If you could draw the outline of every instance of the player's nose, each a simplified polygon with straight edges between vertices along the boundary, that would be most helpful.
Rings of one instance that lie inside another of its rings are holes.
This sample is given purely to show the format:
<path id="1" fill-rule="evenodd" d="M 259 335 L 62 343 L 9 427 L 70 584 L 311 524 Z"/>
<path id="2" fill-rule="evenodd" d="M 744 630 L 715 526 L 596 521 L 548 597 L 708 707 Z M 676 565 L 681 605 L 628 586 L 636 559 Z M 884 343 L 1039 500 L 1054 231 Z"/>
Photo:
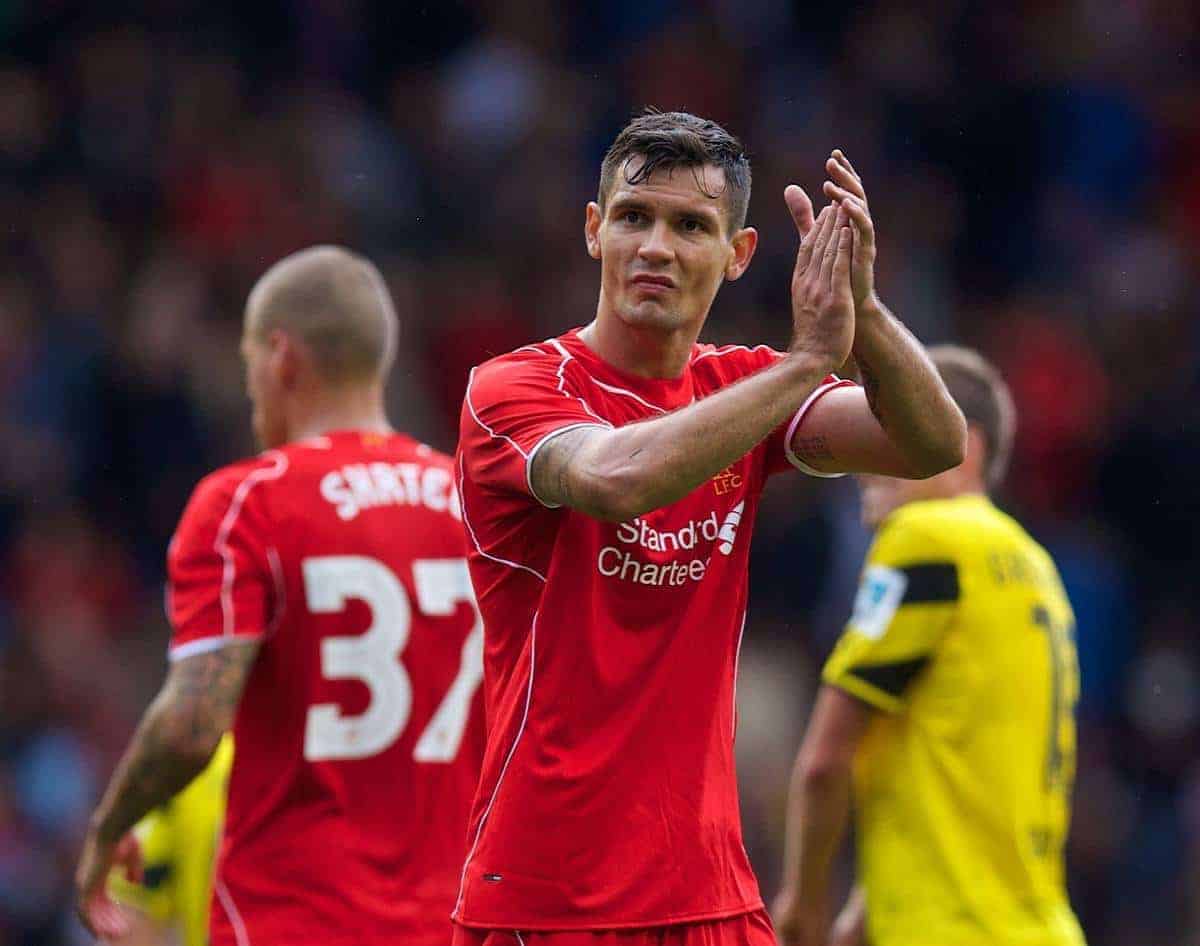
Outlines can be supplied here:
<path id="1" fill-rule="evenodd" d="M 638 256 L 644 261 L 650 263 L 662 263 L 669 262 L 673 259 L 674 255 L 669 228 L 664 221 L 660 221 L 648 230 L 638 250 Z"/>

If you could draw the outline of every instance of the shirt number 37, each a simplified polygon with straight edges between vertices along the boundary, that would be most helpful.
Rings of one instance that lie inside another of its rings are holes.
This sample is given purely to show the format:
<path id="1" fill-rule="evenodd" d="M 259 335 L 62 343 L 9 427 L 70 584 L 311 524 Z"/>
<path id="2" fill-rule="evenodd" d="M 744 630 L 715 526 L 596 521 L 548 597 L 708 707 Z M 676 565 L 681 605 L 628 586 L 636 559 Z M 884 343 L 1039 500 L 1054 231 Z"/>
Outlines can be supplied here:
<path id="1" fill-rule="evenodd" d="M 367 687 L 371 700 L 361 714 L 346 715 L 336 703 L 316 704 L 308 709 L 303 754 L 307 761 L 362 759 L 383 752 L 399 738 L 408 723 L 412 706 L 412 682 L 401 658 L 409 639 L 414 606 L 403 584 L 387 565 L 366 556 L 329 556 L 304 559 L 302 569 L 307 605 L 314 614 L 340 613 L 352 597 L 368 604 L 372 622 L 364 634 L 328 637 L 321 641 L 321 673 L 328 679 L 357 679 Z M 412 751 L 414 760 L 427 763 L 450 762 L 458 754 L 474 694 L 482 680 L 483 624 L 475 605 L 466 562 L 459 558 L 413 561 L 413 584 L 420 613 L 433 617 L 453 615 L 460 601 L 469 603 L 475 616 L 474 626 L 464 641 L 459 671 Z"/>

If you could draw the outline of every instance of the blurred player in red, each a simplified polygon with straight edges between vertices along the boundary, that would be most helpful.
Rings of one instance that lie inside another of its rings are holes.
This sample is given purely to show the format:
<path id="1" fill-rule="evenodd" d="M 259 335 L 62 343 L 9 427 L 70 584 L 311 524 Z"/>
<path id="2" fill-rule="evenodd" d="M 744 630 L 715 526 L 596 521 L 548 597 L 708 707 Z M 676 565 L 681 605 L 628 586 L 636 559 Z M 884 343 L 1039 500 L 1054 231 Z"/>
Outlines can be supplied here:
<path id="1" fill-rule="evenodd" d="M 267 452 L 207 476 L 193 493 L 169 550 L 170 669 L 94 815 L 77 876 L 81 917 L 106 939 L 120 935 L 125 921 L 102 886 L 111 864 L 130 852 L 122 837 L 142 815 L 171 797 L 203 768 L 225 730 L 232 725 L 236 749 L 211 913 L 212 946 L 292 943 L 445 945 L 465 847 L 466 822 L 483 746 L 480 699 L 482 630 L 469 582 L 451 460 L 393 429 L 384 414 L 383 389 L 395 346 L 396 319 L 386 287 L 374 265 L 342 249 L 322 246 L 290 256 L 265 273 L 248 298 L 242 347 L 256 433 Z"/>
<path id="2" fill-rule="evenodd" d="M 790 351 L 696 344 L 720 283 L 741 277 L 754 255 L 758 234 L 744 225 L 750 189 L 750 167 L 739 143 L 716 124 L 682 113 L 649 113 L 636 119 L 617 137 L 602 165 L 598 200 L 586 206 L 587 251 L 602 264 L 596 318 L 585 327 L 494 359 L 473 371 L 466 394 L 457 459 L 473 581 L 485 621 L 489 737 L 456 913 L 455 943 L 465 946 L 766 945 L 775 941 L 741 838 L 734 766 L 734 694 L 737 657 L 745 615 L 751 526 L 765 478 L 793 466 L 819 476 L 870 470 L 908 477 L 930 475 L 961 461 L 966 425 L 922 348 L 880 302 L 873 289 L 874 233 L 861 182 L 840 151 L 829 158 L 825 191 L 831 202 L 814 222 L 810 200 L 794 185 L 784 195 L 802 238 L 791 286 L 793 337 Z M 862 388 L 832 376 L 853 352 L 865 382 Z"/>

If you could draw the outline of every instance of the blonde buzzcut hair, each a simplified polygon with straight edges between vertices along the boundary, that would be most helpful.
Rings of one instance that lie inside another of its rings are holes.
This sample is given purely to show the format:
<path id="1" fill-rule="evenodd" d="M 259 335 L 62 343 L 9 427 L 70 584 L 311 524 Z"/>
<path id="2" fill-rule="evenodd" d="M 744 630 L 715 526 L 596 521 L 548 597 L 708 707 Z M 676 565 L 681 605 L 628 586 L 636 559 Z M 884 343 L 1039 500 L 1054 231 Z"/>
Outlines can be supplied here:
<path id="1" fill-rule="evenodd" d="M 1016 409 L 1009 387 L 998 370 L 977 351 L 961 346 L 945 344 L 929 347 L 929 354 L 951 395 L 962 411 L 968 423 L 976 425 L 983 434 L 987 452 L 985 468 L 985 480 L 989 489 L 994 489 L 1003 481 L 1011 459 L 1017 419 Z"/>
<path id="2" fill-rule="evenodd" d="M 257 282 L 249 295 L 246 310 L 246 332 L 260 341 L 277 329 L 296 335 L 308 347 L 320 377 L 334 385 L 354 384 L 383 379 L 390 369 L 395 354 L 397 319 L 391 296 L 377 267 L 364 257 L 340 246 L 322 245 L 298 251 L 273 264 Z"/>

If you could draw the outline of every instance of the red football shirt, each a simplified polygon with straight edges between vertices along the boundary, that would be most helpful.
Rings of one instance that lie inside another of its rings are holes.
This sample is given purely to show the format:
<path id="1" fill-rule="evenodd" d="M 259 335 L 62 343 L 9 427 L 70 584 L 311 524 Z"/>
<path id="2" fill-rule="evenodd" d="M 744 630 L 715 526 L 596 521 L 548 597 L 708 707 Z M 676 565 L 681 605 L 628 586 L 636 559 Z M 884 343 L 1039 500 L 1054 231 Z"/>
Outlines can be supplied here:
<path id="1" fill-rule="evenodd" d="M 199 483 L 169 550 L 169 611 L 175 630 L 170 655 L 173 661 L 247 637 L 263 642 L 235 717 L 235 751 L 224 834 L 215 877 L 211 922 L 213 946 L 281 943 L 446 945 L 465 851 L 467 820 L 482 756 L 482 631 L 469 582 L 459 504 L 450 459 L 407 437 L 342 432 L 285 447 L 218 471 Z"/>
<path id="2" fill-rule="evenodd" d="M 605 523 L 574 510 L 546 507 L 531 493 L 530 461 L 549 437 L 578 425 L 621 426 L 684 406 L 770 364 L 782 355 L 768 348 L 696 346 L 680 379 L 651 380 L 622 373 L 596 356 L 574 332 L 491 360 L 472 372 L 463 409 L 458 461 L 464 520 L 472 547 L 469 566 L 485 624 L 485 678 L 489 739 L 469 832 L 470 844 L 455 919 L 467 926 L 526 929 L 602 929 L 651 926 L 736 915 L 762 906 L 742 842 L 734 766 L 734 697 L 737 657 L 746 608 L 750 528 L 766 476 L 788 467 L 788 436 L 817 397 L 843 382 L 829 377 L 791 420 L 751 452 L 676 503 L 622 524 Z"/>

